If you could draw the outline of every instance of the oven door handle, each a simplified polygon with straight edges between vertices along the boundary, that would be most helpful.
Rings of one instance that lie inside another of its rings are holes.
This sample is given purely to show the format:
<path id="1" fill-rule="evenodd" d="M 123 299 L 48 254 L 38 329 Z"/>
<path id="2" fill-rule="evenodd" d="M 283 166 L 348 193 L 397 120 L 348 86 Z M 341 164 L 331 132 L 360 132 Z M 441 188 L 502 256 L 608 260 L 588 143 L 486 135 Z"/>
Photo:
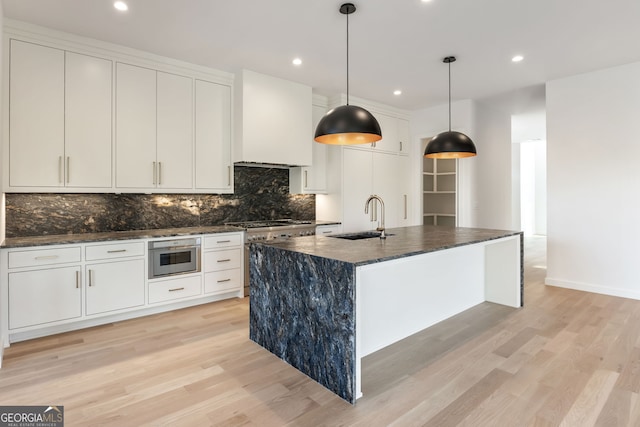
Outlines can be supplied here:
<path id="1" fill-rule="evenodd" d="M 200 247 L 198 246 L 194 246 L 188 245 L 190 246 L 182 246 L 162 247 L 153 248 L 150 250 L 155 251 L 168 251 L 187 250 L 196 249 Z"/>

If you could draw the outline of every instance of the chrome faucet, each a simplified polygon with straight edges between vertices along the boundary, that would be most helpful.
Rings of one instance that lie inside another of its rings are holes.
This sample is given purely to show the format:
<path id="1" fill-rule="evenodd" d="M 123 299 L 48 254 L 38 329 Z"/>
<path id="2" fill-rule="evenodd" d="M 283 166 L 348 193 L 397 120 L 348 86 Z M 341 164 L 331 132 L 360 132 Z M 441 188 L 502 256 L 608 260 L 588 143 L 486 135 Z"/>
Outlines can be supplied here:
<path id="1" fill-rule="evenodd" d="M 385 228 L 385 210 L 384 203 L 381 197 L 377 195 L 371 195 L 365 203 L 365 211 L 364 209 L 365 214 L 369 214 L 369 206 L 373 200 L 379 201 L 381 206 L 381 221 L 380 226 L 375 229 L 381 232 L 380 239 L 386 239 Z"/>

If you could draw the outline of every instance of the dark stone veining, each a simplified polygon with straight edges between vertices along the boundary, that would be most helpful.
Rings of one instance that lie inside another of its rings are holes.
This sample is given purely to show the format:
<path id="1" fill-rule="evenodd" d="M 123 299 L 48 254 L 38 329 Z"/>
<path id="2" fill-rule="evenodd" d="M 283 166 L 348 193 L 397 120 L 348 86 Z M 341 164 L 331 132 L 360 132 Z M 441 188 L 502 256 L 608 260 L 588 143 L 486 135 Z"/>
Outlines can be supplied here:
<path id="1" fill-rule="evenodd" d="M 283 251 L 267 245 L 251 245 L 250 254 L 251 299 L 250 314 L 250 338 L 288 363 L 351 403 L 355 402 L 355 267 L 351 264 L 289 251 Z"/>
<path id="2" fill-rule="evenodd" d="M 355 273 L 358 266 L 401 258 L 519 235 L 521 247 L 520 262 L 521 266 L 520 289 L 522 294 L 523 280 L 522 232 L 466 228 L 427 226 L 416 226 L 388 230 L 393 235 L 385 239 L 346 240 L 333 237 L 317 236 L 302 237 L 266 244 L 252 244 L 250 250 L 251 297 L 250 302 L 250 338 L 254 341 L 349 402 L 355 404 L 355 326 L 356 316 Z"/>
<path id="3" fill-rule="evenodd" d="M 50 235 L 113 232 L 184 227 L 205 227 L 222 225 L 226 222 L 288 218 L 307 220 L 315 220 L 315 195 L 289 195 L 289 169 L 235 166 L 234 171 L 235 194 L 231 195 L 195 194 L 98 194 L 17 193 L 6 195 L 6 238 Z"/>

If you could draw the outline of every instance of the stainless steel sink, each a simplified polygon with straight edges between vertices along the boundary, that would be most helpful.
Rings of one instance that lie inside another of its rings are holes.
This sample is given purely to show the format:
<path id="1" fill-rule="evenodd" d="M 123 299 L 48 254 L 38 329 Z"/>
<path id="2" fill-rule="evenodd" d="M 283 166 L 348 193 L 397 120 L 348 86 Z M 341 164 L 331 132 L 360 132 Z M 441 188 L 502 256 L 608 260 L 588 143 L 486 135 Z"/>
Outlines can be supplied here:
<path id="1" fill-rule="evenodd" d="M 332 235 L 328 237 L 330 237 L 351 240 L 358 240 L 375 238 L 379 238 L 381 234 L 380 232 L 369 231 L 367 232 L 353 233 L 337 235 Z M 386 236 L 391 236 L 394 234 L 388 234 L 387 232 Z"/>

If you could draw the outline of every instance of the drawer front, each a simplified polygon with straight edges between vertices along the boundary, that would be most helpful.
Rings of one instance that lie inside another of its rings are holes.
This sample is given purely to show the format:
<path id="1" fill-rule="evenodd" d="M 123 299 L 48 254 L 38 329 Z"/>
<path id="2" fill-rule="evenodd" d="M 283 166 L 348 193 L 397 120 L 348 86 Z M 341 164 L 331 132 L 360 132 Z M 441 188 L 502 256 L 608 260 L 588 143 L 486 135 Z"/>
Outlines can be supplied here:
<path id="1" fill-rule="evenodd" d="M 58 264 L 74 262 L 81 262 L 81 247 L 75 245 L 74 247 L 50 249 L 41 249 L 25 251 L 11 251 L 8 255 L 8 268 L 30 267 L 34 266 Z"/>
<path id="2" fill-rule="evenodd" d="M 205 236 L 204 241 L 204 249 L 212 249 L 239 246 L 243 244 L 243 233 L 233 233 L 231 234 L 221 234 L 211 235 Z"/>
<path id="3" fill-rule="evenodd" d="M 144 256 L 145 250 L 145 245 L 143 241 L 139 241 L 135 242 L 127 242 L 104 244 L 92 246 L 87 246 L 85 250 L 86 261 L 111 259 L 129 257 Z"/>
<path id="4" fill-rule="evenodd" d="M 200 295 L 201 293 L 201 276 L 197 276 L 187 277 L 157 282 L 149 283 L 149 304 L 174 300 Z"/>
<path id="5" fill-rule="evenodd" d="M 317 226 L 316 229 L 316 235 L 321 236 L 325 236 L 335 234 L 340 234 L 341 230 L 341 225 L 337 224 L 338 225 L 333 225 Z"/>
<path id="6" fill-rule="evenodd" d="M 205 274 L 205 283 L 204 290 L 205 294 L 218 293 L 232 291 L 236 290 L 239 291 L 243 289 L 242 270 L 238 268 L 238 269 L 227 270 L 208 273 Z"/>
<path id="7" fill-rule="evenodd" d="M 213 251 L 204 253 L 204 271 L 209 272 L 239 268 L 241 265 L 241 249 L 232 249 L 230 250 Z"/>

